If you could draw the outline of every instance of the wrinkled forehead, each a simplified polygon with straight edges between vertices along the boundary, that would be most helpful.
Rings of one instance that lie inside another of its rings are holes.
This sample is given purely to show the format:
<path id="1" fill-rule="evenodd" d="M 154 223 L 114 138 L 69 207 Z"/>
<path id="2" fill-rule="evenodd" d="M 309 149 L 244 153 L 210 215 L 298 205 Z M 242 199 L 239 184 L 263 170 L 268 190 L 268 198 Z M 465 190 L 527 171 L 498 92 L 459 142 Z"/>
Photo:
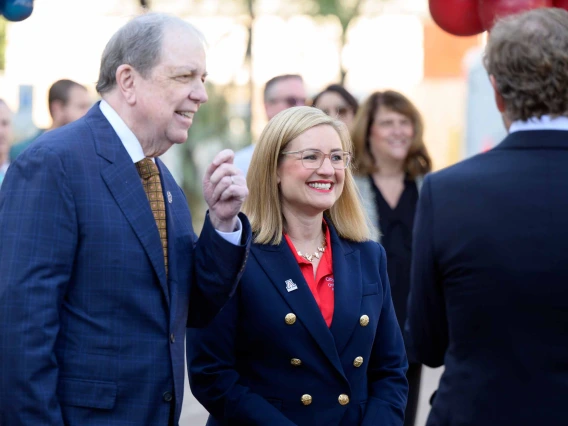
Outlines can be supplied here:
<path id="1" fill-rule="evenodd" d="M 202 68 L 203 73 L 205 70 L 205 46 L 204 41 L 199 32 L 190 26 L 186 26 L 179 24 L 164 30 L 160 52 L 160 57 L 157 64 L 164 65 L 170 67 L 191 66 L 195 68 Z"/>

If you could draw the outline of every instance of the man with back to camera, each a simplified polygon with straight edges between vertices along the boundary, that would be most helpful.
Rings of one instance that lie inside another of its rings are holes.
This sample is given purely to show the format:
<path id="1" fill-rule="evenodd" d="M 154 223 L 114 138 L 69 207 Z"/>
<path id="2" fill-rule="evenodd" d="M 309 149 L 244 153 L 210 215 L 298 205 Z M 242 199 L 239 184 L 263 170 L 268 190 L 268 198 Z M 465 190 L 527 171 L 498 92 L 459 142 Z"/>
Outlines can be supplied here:
<path id="1" fill-rule="evenodd" d="M 186 199 L 165 165 L 157 158 L 175 144 L 184 143 L 196 112 L 207 99 L 204 82 L 207 74 L 203 42 L 197 30 L 181 19 L 159 14 L 148 14 L 133 19 L 115 33 L 104 50 L 97 89 L 102 98 L 82 119 L 44 134 L 12 163 L 0 192 L 0 384 L 0 424 L 12 426 L 49 425 L 85 426 L 178 425 L 184 387 L 184 338 L 186 326 L 197 327 L 206 325 L 233 294 L 246 260 L 251 237 L 250 226 L 245 216 L 238 213 L 248 193 L 244 177 L 232 164 L 233 152 L 227 149 L 216 156 L 205 175 L 202 186 L 209 209 L 199 240 L 194 233 Z"/>
<path id="2" fill-rule="evenodd" d="M 70 123 L 80 118 L 86 114 L 92 104 L 88 91 L 83 85 L 71 80 L 63 79 L 55 82 L 50 88 L 48 94 L 48 102 L 49 112 L 52 119 L 52 125 L 48 130 L 41 129 L 32 137 L 13 146 L 10 151 L 10 159 L 12 161 L 42 134 L 46 131 L 55 129 Z"/>
<path id="3" fill-rule="evenodd" d="M 276 114 L 288 108 L 296 106 L 302 106 L 306 104 L 306 91 L 302 77 L 295 74 L 286 74 L 274 77 L 265 84 L 264 93 L 264 103 L 266 115 L 268 120 L 272 119 Z M 248 169 L 254 150 L 254 143 L 234 153 L 236 154 L 234 163 L 246 176 Z"/>
<path id="4" fill-rule="evenodd" d="M 408 311 L 409 359 L 432 367 L 445 366 L 427 423 L 428 426 L 565 426 L 568 422 L 568 265 L 566 258 L 568 251 L 568 202 L 565 195 L 568 188 L 568 12 L 560 9 L 540 8 L 500 20 L 491 31 L 485 51 L 485 63 L 494 92 L 497 106 L 510 134 L 494 149 L 426 177 L 418 205 L 413 246 L 412 280 Z"/>

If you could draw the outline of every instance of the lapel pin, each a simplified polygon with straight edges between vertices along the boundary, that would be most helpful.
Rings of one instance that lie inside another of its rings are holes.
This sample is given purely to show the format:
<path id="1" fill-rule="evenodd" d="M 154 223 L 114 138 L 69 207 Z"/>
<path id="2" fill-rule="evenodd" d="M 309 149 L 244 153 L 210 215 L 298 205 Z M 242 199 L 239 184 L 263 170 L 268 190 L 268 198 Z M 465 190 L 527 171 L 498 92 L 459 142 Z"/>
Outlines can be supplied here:
<path id="1" fill-rule="evenodd" d="M 286 285 L 286 290 L 289 292 L 293 291 L 298 289 L 297 285 L 294 283 L 292 279 L 289 279 L 285 281 Z"/>
<path id="2" fill-rule="evenodd" d="M 167 195 L 168 201 L 170 204 L 172 203 L 173 199 L 172 195 L 170 191 L 167 191 Z"/>

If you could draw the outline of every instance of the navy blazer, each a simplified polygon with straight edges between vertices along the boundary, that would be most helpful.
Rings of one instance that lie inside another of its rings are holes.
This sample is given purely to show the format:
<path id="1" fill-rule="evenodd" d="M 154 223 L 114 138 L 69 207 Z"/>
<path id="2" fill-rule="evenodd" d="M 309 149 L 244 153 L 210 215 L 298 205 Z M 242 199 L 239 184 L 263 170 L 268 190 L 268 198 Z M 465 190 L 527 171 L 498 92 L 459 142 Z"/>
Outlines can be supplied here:
<path id="1" fill-rule="evenodd" d="M 0 193 L 0 424 L 12 426 L 49 425 L 168 425 L 171 409 L 175 425 L 180 415 L 184 384 L 184 340 L 186 325 L 202 326 L 211 320 L 234 291 L 251 237 L 249 224 L 242 214 L 244 245 L 234 246 L 221 238 L 207 219 L 198 241 L 193 231 L 190 213 L 183 193 L 163 163 L 158 159 L 166 205 L 169 257 L 169 275 L 167 279 L 159 233 L 138 173 L 129 155 L 97 104 L 81 119 L 65 127 L 45 133 L 20 155 L 10 167 Z"/>
<path id="2" fill-rule="evenodd" d="M 328 327 L 293 255 L 284 239 L 278 246 L 253 244 L 250 257 L 236 294 L 208 327 L 201 330 L 188 330 L 187 345 L 188 367 L 192 392 L 211 414 L 207 426 L 234 425 L 307 426 L 402 425 L 408 388 L 405 374 L 407 363 L 401 332 L 394 313 L 386 270 L 386 256 L 383 248 L 376 242 L 355 243 L 339 238 L 330 225 L 335 285 L 335 303 L 332 325 Z M 288 324 L 284 319 L 291 312 L 297 317 L 293 324 Z M 296 290 L 287 291 L 287 280 L 291 280 L 298 286 Z M 339 403 L 340 394 L 350 398 L 346 406 Z M 312 397 L 310 406 L 302 403 L 304 394 Z M 356 357 L 362 357 L 362 366 L 356 362 Z"/>
<path id="3" fill-rule="evenodd" d="M 568 420 L 568 247 L 568 131 L 523 131 L 511 134 L 493 150 L 426 177 L 420 198 L 415 226 L 411 293 L 408 312 L 409 359 L 434 367 L 445 366 L 428 421 L 427 426 L 567 426 Z"/>

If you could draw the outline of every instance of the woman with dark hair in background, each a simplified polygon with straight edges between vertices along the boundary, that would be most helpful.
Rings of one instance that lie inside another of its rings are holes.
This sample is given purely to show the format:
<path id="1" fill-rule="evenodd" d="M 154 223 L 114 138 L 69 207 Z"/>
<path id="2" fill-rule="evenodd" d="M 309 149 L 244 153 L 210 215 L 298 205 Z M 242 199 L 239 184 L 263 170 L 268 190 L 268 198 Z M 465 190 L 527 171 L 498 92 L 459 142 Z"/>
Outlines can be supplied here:
<path id="1" fill-rule="evenodd" d="M 312 102 L 313 106 L 325 112 L 326 114 L 336 118 L 345 123 L 351 131 L 353 120 L 358 109 L 358 103 L 354 96 L 342 86 L 337 84 L 332 84 L 315 96 Z"/>
<path id="2" fill-rule="evenodd" d="M 407 315 L 407 300 L 409 292 L 413 225 L 416 207 L 423 176 L 431 170 L 431 161 L 423 140 L 423 122 L 420 114 L 414 105 L 403 95 L 394 91 L 374 92 L 360 108 L 353 123 L 352 136 L 354 147 L 354 157 L 357 174 L 356 180 L 364 206 L 370 219 L 377 229 L 375 239 L 383 245 L 387 254 L 387 267 L 395 310 L 402 331 Z M 421 377 L 421 364 L 411 364 L 406 376 L 409 382 L 409 393 L 404 426 L 414 425 L 416 415 Z"/>

